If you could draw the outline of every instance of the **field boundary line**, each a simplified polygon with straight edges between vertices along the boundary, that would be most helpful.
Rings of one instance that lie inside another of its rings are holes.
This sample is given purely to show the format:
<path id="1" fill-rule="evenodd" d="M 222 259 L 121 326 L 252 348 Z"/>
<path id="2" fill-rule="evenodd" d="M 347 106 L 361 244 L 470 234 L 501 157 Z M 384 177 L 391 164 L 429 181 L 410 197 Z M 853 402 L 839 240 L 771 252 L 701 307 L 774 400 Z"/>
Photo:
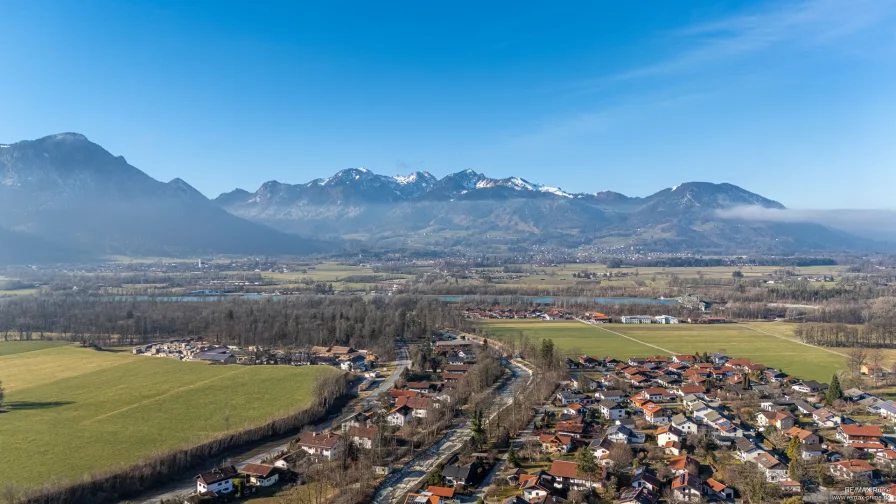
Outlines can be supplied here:
<path id="1" fill-rule="evenodd" d="M 637 339 L 612 330 L 601 327 L 601 324 L 591 324 L 579 319 L 575 319 L 579 322 L 588 326 L 605 331 L 610 333 L 636 342 L 646 346 L 651 347 L 672 355 L 676 355 L 676 352 L 648 343 L 642 341 Z"/>
<path id="2" fill-rule="evenodd" d="M 737 324 L 739 325 L 760 333 L 766 335 L 781 339 L 790 342 L 821 350 L 826 352 L 847 358 L 849 357 L 848 355 L 835 351 L 822 347 L 806 343 L 795 339 L 791 339 L 755 328 L 749 325 L 743 324 Z"/>
<path id="3" fill-rule="evenodd" d="M 82 425 L 88 424 L 146 404 L 184 391 L 205 385 L 225 377 L 228 377 L 241 372 L 250 367 L 243 365 L 240 369 L 211 378 L 185 387 L 181 387 L 175 390 L 170 391 L 155 397 L 151 398 L 129 405 L 125 407 L 93 418 L 82 422 Z"/>

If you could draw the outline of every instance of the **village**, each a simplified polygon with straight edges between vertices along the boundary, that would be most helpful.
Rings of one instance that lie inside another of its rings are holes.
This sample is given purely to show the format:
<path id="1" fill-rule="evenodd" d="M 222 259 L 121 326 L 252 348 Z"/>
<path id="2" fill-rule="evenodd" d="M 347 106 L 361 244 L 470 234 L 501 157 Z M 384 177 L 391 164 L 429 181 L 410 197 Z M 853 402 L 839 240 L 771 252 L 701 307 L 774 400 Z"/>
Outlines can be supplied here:
<path id="1" fill-rule="evenodd" d="M 502 504 L 581 502 L 616 502 L 622 504 L 650 504 L 660 502 L 827 502 L 848 496 L 896 503 L 896 485 L 890 483 L 896 473 L 896 439 L 892 436 L 896 405 L 855 389 L 839 390 L 839 385 L 800 380 L 751 361 L 717 354 L 633 358 L 622 361 L 608 357 L 596 358 L 585 355 L 565 362 L 572 376 L 545 407 L 530 436 L 518 440 L 503 481 L 489 494 L 503 497 Z M 862 366 L 865 375 L 877 372 L 870 366 Z M 593 493 L 601 499 L 591 501 L 582 496 Z"/>
<path id="2" fill-rule="evenodd" d="M 461 338 L 441 339 L 434 338 L 424 350 L 423 358 L 431 373 L 422 368 L 398 370 L 390 377 L 383 377 L 379 369 L 367 369 L 363 364 L 346 369 L 363 379 L 358 391 L 362 400 L 350 413 L 299 434 L 289 445 L 288 449 L 259 463 L 219 466 L 196 475 L 196 490 L 183 501 L 188 503 L 211 502 L 229 502 L 236 498 L 266 495 L 280 487 L 302 485 L 309 473 L 339 467 L 338 471 L 345 471 L 346 464 L 360 464 L 375 478 L 385 478 L 399 470 L 414 455 L 414 444 L 418 442 L 418 452 L 422 431 L 437 435 L 453 420 L 455 403 L 462 400 L 464 383 L 475 368 L 481 345 L 474 341 Z M 285 364 L 301 365 L 310 363 L 335 365 L 354 361 L 345 357 L 363 354 L 346 347 L 314 347 L 307 352 L 311 357 L 287 355 Z M 488 467 L 485 463 L 474 462 L 452 472 L 450 463 L 446 469 L 446 486 L 434 491 L 453 497 L 456 484 L 459 488 L 472 483 L 471 477 L 460 474 L 472 467 Z M 231 358 L 225 362 L 209 358 L 208 351 L 232 354 L 234 349 L 206 349 L 194 342 L 179 342 L 152 347 L 159 351 L 169 345 L 168 349 L 182 349 L 181 344 L 193 346 L 190 359 L 235 364 Z M 432 370 L 433 359 L 441 364 Z"/>
<path id="3" fill-rule="evenodd" d="M 224 346 L 212 344 L 202 340 L 195 340 L 187 338 L 137 346 L 132 349 L 133 355 L 174 358 L 183 361 L 198 361 L 213 364 L 278 365 L 328 365 L 340 367 L 343 371 L 356 372 L 364 372 L 377 360 L 376 355 L 366 350 L 359 350 L 346 346 L 314 346 L 298 350 L 278 350 L 255 346 L 250 346 L 244 349 L 236 346 Z"/>
<path id="4" fill-rule="evenodd" d="M 530 426 L 503 446 L 467 446 L 456 452 L 435 453 L 442 461 L 393 502 L 439 504 L 483 502 L 509 504 L 579 502 L 614 502 L 624 504 L 651 504 L 659 502 L 756 502 L 759 497 L 791 502 L 829 502 L 834 496 L 854 494 L 857 488 L 877 500 L 896 503 L 896 485 L 889 483 L 896 474 L 896 437 L 892 436 L 896 402 L 877 398 L 856 388 L 842 390 L 838 381 L 828 384 L 793 377 L 750 360 L 716 353 L 700 355 L 648 356 L 623 360 L 585 355 L 562 360 L 567 376 L 547 402 L 533 409 Z M 406 370 L 371 408 L 355 411 L 324 429 L 303 432 L 285 453 L 262 464 L 220 467 L 197 476 L 194 502 L 284 484 L 297 485 L 312 466 L 351 459 L 370 461 L 367 469 L 387 485 L 396 483 L 391 475 L 411 459 L 414 436 L 453 415 L 457 392 L 482 353 L 482 343 L 461 337 L 431 341 L 423 350 L 427 363 L 434 357 L 440 363 L 430 372 Z M 353 352 L 334 347 L 310 352 L 336 362 Z M 377 372 L 354 369 L 371 382 L 379 378 Z M 883 372 L 866 364 L 860 371 L 866 375 Z"/>
<path id="5" fill-rule="evenodd" d="M 632 315 L 610 316 L 599 312 L 587 311 L 583 312 L 564 309 L 544 309 L 537 307 L 526 309 L 494 307 L 483 308 L 477 307 L 466 307 L 463 315 L 470 320 L 490 319 L 497 320 L 520 319 L 532 319 L 552 321 L 568 321 L 577 320 L 591 324 L 607 324 L 611 323 L 632 324 L 671 324 L 688 323 L 711 324 L 728 323 L 725 317 L 709 316 L 682 320 L 670 315 Z"/>

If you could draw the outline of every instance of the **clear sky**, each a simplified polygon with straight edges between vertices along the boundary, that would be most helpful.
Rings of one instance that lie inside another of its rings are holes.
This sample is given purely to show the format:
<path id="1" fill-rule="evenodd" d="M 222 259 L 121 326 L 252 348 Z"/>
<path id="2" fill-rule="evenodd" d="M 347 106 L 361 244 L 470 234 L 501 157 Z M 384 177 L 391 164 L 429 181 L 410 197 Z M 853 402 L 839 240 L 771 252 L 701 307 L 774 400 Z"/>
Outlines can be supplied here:
<path id="1" fill-rule="evenodd" d="M 210 197 L 238 186 L 253 191 L 266 180 L 300 183 L 358 165 L 386 175 L 425 169 L 438 176 L 470 168 L 494 177 L 515 175 L 575 192 L 614 190 L 640 196 L 686 181 L 731 182 L 798 208 L 896 208 L 896 2 L 885 0 L 705 2 L 692 0 L 639 2 L 415 1 L 300 2 L 201 0 L 114 1 L 110 0 L 5 0 L 0 7 L 0 143 L 70 131 L 80 132 L 159 180 L 182 177 Z"/>

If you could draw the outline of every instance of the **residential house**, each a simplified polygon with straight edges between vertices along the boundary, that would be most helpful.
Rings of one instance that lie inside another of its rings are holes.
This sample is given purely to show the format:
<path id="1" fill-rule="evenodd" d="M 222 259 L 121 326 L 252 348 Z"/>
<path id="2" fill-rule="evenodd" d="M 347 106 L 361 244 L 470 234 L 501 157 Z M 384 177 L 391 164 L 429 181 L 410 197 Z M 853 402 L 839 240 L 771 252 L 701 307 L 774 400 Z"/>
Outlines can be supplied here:
<path id="1" fill-rule="evenodd" d="M 696 434 L 699 428 L 696 422 L 693 421 L 683 414 L 677 414 L 672 416 L 670 420 L 670 424 L 674 426 L 684 433 L 687 434 Z"/>
<path id="2" fill-rule="evenodd" d="M 663 425 L 657 429 L 656 433 L 657 443 L 660 447 L 665 447 L 666 444 L 670 442 L 682 442 L 684 437 L 684 433 L 676 427 L 671 425 Z"/>
<path id="3" fill-rule="evenodd" d="M 896 420 L 896 401 L 888 400 L 879 405 L 879 413 L 881 418 L 892 421 Z"/>
<path id="4" fill-rule="evenodd" d="M 388 413 L 386 417 L 387 424 L 391 426 L 397 426 L 402 427 L 409 423 L 414 418 L 413 414 L 414 410 L 405 404 L 404 404 L 395 408 Z"/>
<path id="5" fill-rule="evenodd" d="M 555 478 L 555 486 L 559 485 L 568 489 L 574 489 L 599 488 L 602 482 L 602 476 L 592 477 L 583 474 L 579 474 L 576 462 L 555 460 L 547 472 Z"/>
<path id="6" fill-rule="evenodd" d="M 406 385 L 406 389 L 420 393 L 428 393 L 432 385 L 429 381 L 422 381 L 420 382 L 408 382 Z"/>
<path id="7" fill-rule="evenodd" d="M 654 323 L 661 324 L 676 324 L 680 321 L 675 317 L 667 315 L 662 315 L 654 317 Z"/>
<path id="8" fill-rule="evenodd" d="M 870 396 L 860 400 L 856 403 L 865 407 L 868 412 L 872 414 L 879 415 L 880 413 L 880 406 L 886 402 L 874 396 Z"/>
<path id="9" fill-rule="evenodd" d="M 896 452 L 892 449 L 885 449 L 875 453 L 875 460 L 879 465 L 892 468 L 896 467 Z"/>
<path id="10" fill-rule="evenodd" d="M 453 500 L 455 497 L 455 489 L 453 488 L 438 486 L 429 486 L 425 492 L 439 497 L 443 500 Z"/>
<path id="11" fill-rule="evenodd" d="M 752 460 L 765 472 L 767 481 L 774 483 L 776 483 L 787 479 L 788 475 L 787 466 L 768 452 L 762 452 Z"/>
<path id="12" fill-rule="evenodd" d="M 343 441 L 341 437 L 329 432 L 323 433 L 311 432 L 309 431 L 304 433 L 300 436 L 298 444 L 299 448 L 315 456 L 320 456 L 329 460 L 333 459 L 343 446 Z"/>
<path id="13" fill-rule="evenodd" d="M 476 461 L 467 465 L 448 464 L 443 468 L 442 475 L 445 479 L 446 483 L 453 486 L 465 486 L 471 484 L 478 473 L 479 465 Z"/>
<path id="14" fill-rule="evenodd" d="M 757 415 L 757 422 L 759 426 L 764 427 L 773 426 L 782 432 L 793 427 L 795 423 L 795 419 L 789 411 L 760 411 Z"/>
<path id="15" fill-rule="evenodd" d="M 349 430 L 354 427 L 366 427 L 370 419 L 370 415 L 366 413 L 359 412 L 345 419 L 341 424 L 341 429 L 343 433 L 347 432 Z"/>
<path id="16" fill-rule="evenodd" d="M 802 492 L 802 488 L 800 483 L 796 481 L 790 480 L 783 480 L 778 482 L 779 487 L 781 488 L 782 494 L 787 495 L 797 495 Z"/>
<path id="17" fill-rule="evenodd" d="M 734 499 L 734 491 L 722 483 L 712 478 L 706 480 L 704 487 L 704 493 L 708 496 L 714 497 L 718 499 L 726 501 Z"/>
<path id="18" fill-rule="evenodd" d="M 679 475 L 688 472 L 695 475 L 699 474 L 699 462 L 687 455 L 670 458 L 668 462 L 668 467 L 672 470 L 674 474 Z"/>
<path id="19" fill-rule="evenodd" d="M 572 403 L 566 407 L 563 412 L 568 415 L 583 415 L 587 413 L 587 408 L 579 403 Z"/>
<path id="20" fill-rule="evenodd" d="M 764 453 L 764 451 L 759 449 L 754 442 L 744 437 L 740 437 L 735 443 L 736 450 L 738 457 L 743 461 L 753 461 L 760 453 Z"/>
<path id="21" fill-rule="evenodd" d="M 566 391 L 559 391 L 556 397 L 559 401 L 565 406 L 575 403 L 583 404 L 587 402 L 588 397 L 583 394 Z"/>
<path id="22" fill-rule="evenodd" d="M 429 397 L 418 396 L 414 397 L 405 397 L 399 398 L 396 402 L 396 407 L 406 406 L 412 409 L 412 417 L 419 418 L 425 418 L 428 416 L 428 412 L 432 409 L 434 405 L 433 400 Z"/>
<path id="23" fill-rule="evenodd" d="M 820 438 L 815 433 L 801 428 L 797 426 L 794 426 L 783 433 L 787 436 L 790 437 L 796 436 L 800 439 L 800 443 L 804 445 L 812 445 L 820 443 Z"/>
<path id="24" fill-rule="evenodd" d="M 682 385 L 677 390 L 678 395 L 683 397 L 688 396 L 693 396 L 699 399 L 705 399 L 705 391 L 704 387 L 697 385 Z"/>
<path id="25" fill-rule="evenodd" d="M 642 390 L 639 396 L 654 402 L 665 402 L 677 400 L 677 394 L 663 388 L 648 388 L 643 390 Z"/>
<path id="26" fill-rule="evenodd" d="M 880 366 L 872 364 L 863 364 L 860 368 L 861 374 L 871 376 L 882 373 L 884 369 Z"/>
<path id="27" fill-rule="evenodd" d="M 644 488 L 655 493 L 660 493 L 662 489 L 663 484 L 654 470 L 642 466 L 634 469 L 632 476 L 632 481 L 631 486 L 635 488 Z"/>
<path id="28" fill-rule="evenodd" d="M 694 473 L 686 472 L 682 472 L 675 477 L 672 481 L 672 491 L 674 495 L 678 500 L 688 502 L 698 501 L 703 493 L 703 484 L 699 477 Z"/>
<path id="29" fill-rule="evenodd" d="M 813 394 L 827 390 L 828 386 L 827 384 L 820 383 L 814 380 L 805 380 L 807 381 L 798 382 L 790 387 L 795 391 L 808 394 Z"/>
<path id="30" fill-rule="evenodd" d="M 824 408 L 815 410 L 812 414 L 813 422 L 820 427 L 835 427 L 841 423 L 841 417 Z"/>
<path id="31" fill-rule="evenodd" d="M 849 424 L 841 424 L 836 434 L 837 439 L 847 444 L 852 445 L 856 443 L 876 442 L 880 442 L 882 436 L 882 432 L 878 427 L 869 425 Z"/>
<path id="32" fill-rule="evenodd" d="M 570 436 L 555 434 L 543 434 L 538 437 L 543 450 L 550 453 L 567 453 L 573 448 L 573 438 Z"/>
<path id="33" fill-rule="evenodd" d="M 216 494 L 225 494 L 233 492 L 233 480 L 239 474 L 234 466 L 230 465 L 216 468 L 210 471 L 201 473 L 195 478 L 197 483 L 197 493 L 213 492 Z"/>
<path id="34" fill-rule="evenodd" d="M 552 494 L 555 488 L 554 483 L 554 477 L 542 470 L 540 470 L 532 474 L 523 474 L 519 475 L 519 485 L 523 493 L 523 497 L 529 502 L 533 502 L 537 500 L 542 499 Z"/>
<path id="35" fill-rule="evenodd" d="M 606 399 L 599 402 L 599 410 L 602 417 L 612 420 L 620 419 L 625 417 L 625 408 L 624 408 L 616 402 Z"/>
<path id="36" fill-rule="evenodd" d="M 367 369 L 366 362 L 366 358 L 362 355 L 358 354 L 344 359 L 340 361 L 340 368 L 345 371 L 350 372 L 365 372 Z"/>
<path id="37" fill-rule="evenodd" d="M 659 495 L 645 488 L 639 488 L 629 487 L 620 494 L 618 502 L 620 504 L 656 504 L 659 499 Z"/>
<path id="38" fill-rule="evenodd" d="M 375 428 L 354 427 L 348 430 L 346 435 L 350 442 L 356 446 L 365 449 L 371 449 L 379 429 Z"/>
<path id="39" fill-rule="evenodd" d="M 855 388 L 850 388 L 843 391 L 843 399 L 847 401 L 857 402 L 869 396 L 866 393 L 859 389 Z"/>
<path id="40" fill-rule="evenodd" d="M 557 434 L 568 436 L 575 438 L 580 438 L 584 434 L 585 426 L 580 417 L 575 417 L 575 418 L 558 422 L 554 429 Z"/>
<path id="41" fill-rule="evenodd" d="M 874 468 L 867 461 L 857 459 L 855 460 L 846 460 L 830 464 L 830 473 L 836 478 L 843 480 L 872 479 Z"/>
<path id="42" fill-rule="evenodd" d="M 594 440 L 589 444 L 588 449 L 592 451 L 596 460 L 602 465 L 609 463 L 609 454 L 612 448 L 615 443 L 607 438 L 603 438 Z"/>
<path id="43" fill-rule="evenodd" d="M 248 477 L 249 484 L 254 486 L 267 487 L 274 485 L 279 481 L 280 472 L 278 468 L 272 465 L 251 463 L 245 465 L 240 472 Z"/>
<path id="44" fill-rule="evenodd" d="M 663 407 L 653 403 L 647 403 L 642 408 L 645 420 L 653 424 L 659 425 L 668 423 L 669 421 L 668 411 Z"/>
<path id="45" fill-rule="evenodd" d="M 600 390 L 595 393 L 595 398 L 602 400 L 607 400 L 612 401 L 617 403 L 622 402 L 625 398 L 626 394 L 624 392 L 617 390 Z"/>
<path id="46" fill-rule="evenodd" d="M 802 400 L 794 400 L 794 405 L 797 409 L 798 412 L 804 415 L 810 415 L 817 409 Z"/>
<path id="47" fill-rule="evenodd" d="M 638 444 L 644 444 L 646 437 L 644 433 L 639 431 L 635 431 L 622 424 L 621 425 L 617 419 L 617 423 L 609 427 L 606 433 L 606 437 L 615 443 Z"/>

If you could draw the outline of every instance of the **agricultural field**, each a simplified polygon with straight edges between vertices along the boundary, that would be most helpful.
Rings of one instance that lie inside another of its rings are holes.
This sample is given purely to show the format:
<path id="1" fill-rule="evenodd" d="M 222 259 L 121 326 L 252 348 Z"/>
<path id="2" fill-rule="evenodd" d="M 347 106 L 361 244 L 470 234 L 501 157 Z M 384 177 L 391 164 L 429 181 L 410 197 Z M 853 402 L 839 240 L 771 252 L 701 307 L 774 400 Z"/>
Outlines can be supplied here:
<path id="1" fill-rule="evenodd" d="M 522 334 L 535 342 L 549 337 L 563 353 L 571 355 L 580 352 L 597 356 L 611 356 L 624 359 L 632 356 L 669 355 L 675 353 L 714 352 L 718 351 L 733 357 L 745 357 L 770 367 L 774 367 L 797 377 L 828 382 L 833 373 L 845 366 L 845 357 L 821 348 L 811 347 L 772 334 L 765 334 L 742 324 L 702 325 L 683 324 L 673 325 L 588 325 L 577 322 L 556 322 L 520 320 L 482 322 L 485 331 L 494 338 L 517 341 Z"/>
<path id="2" fill-rule="evenodd" d="M 310 403 L 315 377 L 340 371 L 330 367 L 246 366 L 221 366 L 133 355 L 123 351 L 99 351 L 48 342 L 0 342 L 0 377 L 6 390 L 6 412 L 0 414 L 0 433 L 3 455 L 0 459 L 0 489 L 8 483 L 31 486 L 54 480 L 78 478 L 89 473 L 131 464 L 150 454 L 192 444 L 225 432 L 256 424 L 303 408 Z"/>
<path id="3" fill-rule="evenodd" d="M 66 346 L 70 343 L 58 341 L 22 341 L 5 344 L 0 344 L 0 357 L 7 355 L 10 355 L 61 346 Z"/>
<path id="4" fill-rule="evenodd" d="M 609 269 L 605 264 L 591 263 L 572 263 L 552 266 L 517 265 L 527 273 L 517 280 L 508 282 L 512 284 L 554 286 L 572 285 L 580 280 L 572 276 L 585 270 L 599 274 L 610 273 L 617 276 L 599 278 L 602 285 L 621 287 L 637 287 L 640 282 L 651 287 L 664 287 L 673 276 L 684 278 L 730 279 L 735 271 L 740 270 L 746 279 L 755 278 L 767 278 L 775 272 L 784 269 L 791 269 L 799 275 L 834 275 L 836 279 L 841 276 L 846 266 L 819 266 L 796 268 L 785 268 L 777 266 L 758 266 L 738 268 L 733 266 L 713 267 L 628 267 Z M 497 276 L 505 275 L 502 268 L 487 268 L 479 270 Z M 829 287 L 834 286 L 837 282 L 818 282 L 818 286 Z"/>

